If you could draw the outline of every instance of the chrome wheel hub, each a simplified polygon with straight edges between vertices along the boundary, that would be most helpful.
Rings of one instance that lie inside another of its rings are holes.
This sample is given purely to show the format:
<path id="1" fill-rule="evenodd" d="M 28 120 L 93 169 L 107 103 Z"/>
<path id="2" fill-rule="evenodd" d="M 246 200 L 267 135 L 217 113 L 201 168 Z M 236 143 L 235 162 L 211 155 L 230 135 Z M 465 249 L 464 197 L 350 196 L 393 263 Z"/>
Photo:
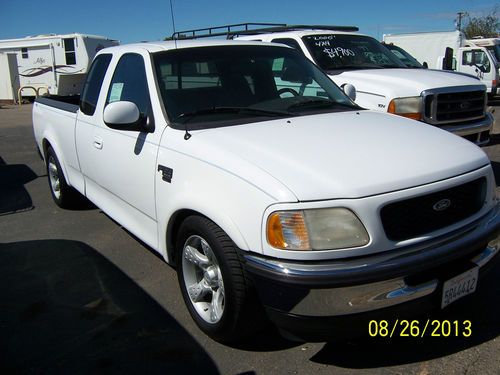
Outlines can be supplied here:
<path id="1" fill-rule="evenodd" d="M 51 187 L 51 189 L 56 199 L 59 199 L 61 195 L 60 184 L 60 180 L 57 165 L 53 156 L 49 156 L 48 163 L 48 169 L 49 179 Z"/>
<path id="2" fill-rule="evenodd" d="M 194 234 L 188 238 L 184 245 L 182 253 L 183 280 L 191 302 L 199 316 L 208 323 L 214 324 L 220 321 L 224 312 L 225 300 L 225 295 L 223 279 L 218 262 L 211 248 L 203 238 Z"/>

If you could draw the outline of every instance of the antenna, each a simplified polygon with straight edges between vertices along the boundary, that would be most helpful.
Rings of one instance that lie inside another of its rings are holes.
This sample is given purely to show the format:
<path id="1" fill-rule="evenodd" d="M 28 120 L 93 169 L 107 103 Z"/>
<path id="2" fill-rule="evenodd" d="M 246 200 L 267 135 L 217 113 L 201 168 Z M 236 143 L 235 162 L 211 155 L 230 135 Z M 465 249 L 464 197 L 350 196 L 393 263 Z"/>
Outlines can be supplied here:
<path id="1" fill-rule="evenodd" d="M 174 14 L 173 9 L 172 0 L 170 0 L 171 19 L 172 21 L 173 31 L 175 35 L 176 30 L 175 25 Z M 178 40 L 174 39 L 175 47 L 177 50 L 177 41 Z"/>

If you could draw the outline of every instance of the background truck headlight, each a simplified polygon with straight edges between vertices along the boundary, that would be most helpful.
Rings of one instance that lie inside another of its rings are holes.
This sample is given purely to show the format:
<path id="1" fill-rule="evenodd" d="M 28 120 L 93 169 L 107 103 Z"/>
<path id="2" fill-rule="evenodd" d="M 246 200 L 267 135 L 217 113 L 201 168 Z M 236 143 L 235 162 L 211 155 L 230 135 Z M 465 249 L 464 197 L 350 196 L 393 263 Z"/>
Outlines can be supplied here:
<path id="1" fill-rule="evenodd" d="M 388 107 L 388 112 L 416 120 L 422 120 L 422 112 L 423 104 L 422 99 L 419 95 L 418 97 L 414 97 L 398 98 L 391 100 Z"/>
<path id="2" fill-rule="evenodd" d="M 325 250 L 356 247 L 367 245 L 370 239 L 365 227 L 353 212 L 345 208 L 326 208 L 324 209 L 319 209 L 284 211 L 276 211 L 269 216 L 267 223 L 267 240 L 270 245 L 276 248 L 286 250 Z"/>

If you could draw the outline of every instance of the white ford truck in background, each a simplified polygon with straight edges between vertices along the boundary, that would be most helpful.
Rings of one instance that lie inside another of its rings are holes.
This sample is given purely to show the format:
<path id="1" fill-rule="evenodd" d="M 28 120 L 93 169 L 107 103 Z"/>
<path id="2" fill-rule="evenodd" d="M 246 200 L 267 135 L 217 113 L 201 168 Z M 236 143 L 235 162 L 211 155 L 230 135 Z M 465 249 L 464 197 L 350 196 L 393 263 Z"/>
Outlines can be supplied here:
<path id="1" fill-rule="evenodd" d="M 388 34 L 384 35 L 383 39 L 385 43 L 392 43 L 406 50 L 420 62 L 427 65 L 431 69 L 454 71 L 469 74 L 478 77 L 482 83 L 486 85 L 488 94 L 492 96 L 496 95 L 499 84 L 499 70 L 498 63 L 492 52 L 485 47 L 474 44 L 467 40 L 463 32 L 456 30 L 454 31 L 409 33 L 397 34 Z"/>
<path id="2" fill-rule="evenodd" d="M 468 76 L 438 71 L 409 69 L 379 42 L 373 38 L 357 33 L 358 27 L 340 26 L 280 25 L 251 30 L 252 24 L 239 24 L 203 29 L 181 31 L 174 34 L 172 38 L 198 38 L 211 36 L 224 35 L 235 39 L 282 43 L 297 49 L 322 69 L 339 86 L 349 91 L 355 88 L 355 102 L 363 108 L 396 114 L 418 120 L 452 132 L 480 145 L 487 144 L 494 119 L 486 110 L 487 103 L 485 86 L 478 80 Z"/>
<path id="3" fill-rule="evenodd" d="M 359 108 L 326 75 L 299 52 L 283 45 L 243 41 L 172 41 L 119 46 L 101 50 L 93 61 L 79 104 L 72 98 L 38 98 L 33 106 L 33 125 L 37 145 L 46 163 L 50 193 L 60 207 L 74 207 L 82 194 L 177 268 L 180 289 L 192 318 L 207 335 L 219 341 L 237 340 L 250 333 L 259 320 L 259 305 L 285 334 L 312 341 L 346 330 L 350 336 L 357 329 L 366 333 L 367 321 L 374 314 L 423 309 L 444 308 L 458 299 L 474 292 L 486 270 L 498 260 L 500 217 L 493 172 L 488 157 L 474 144 L 440 129 L 405 118 Z M 307 96 L 295 91 L 298 82 Z"/>

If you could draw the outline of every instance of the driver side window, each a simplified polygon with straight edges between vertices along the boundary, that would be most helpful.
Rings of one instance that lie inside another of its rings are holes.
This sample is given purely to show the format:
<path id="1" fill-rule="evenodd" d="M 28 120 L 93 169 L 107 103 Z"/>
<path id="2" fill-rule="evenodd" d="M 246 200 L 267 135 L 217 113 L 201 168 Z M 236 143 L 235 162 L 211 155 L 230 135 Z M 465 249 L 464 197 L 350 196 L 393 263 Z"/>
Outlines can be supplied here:
<path id="1" fill-rule="evenodd" d="M 151 109 L 150 99 L 145 68 L 144 61 L 141 55 L 129 53 L 121 57 L 114 72 L 107 98 L 106 105 L 116 101 L 128 101 L 136 104 L 142 117 L 146 117 L 150 115 Z"/>

